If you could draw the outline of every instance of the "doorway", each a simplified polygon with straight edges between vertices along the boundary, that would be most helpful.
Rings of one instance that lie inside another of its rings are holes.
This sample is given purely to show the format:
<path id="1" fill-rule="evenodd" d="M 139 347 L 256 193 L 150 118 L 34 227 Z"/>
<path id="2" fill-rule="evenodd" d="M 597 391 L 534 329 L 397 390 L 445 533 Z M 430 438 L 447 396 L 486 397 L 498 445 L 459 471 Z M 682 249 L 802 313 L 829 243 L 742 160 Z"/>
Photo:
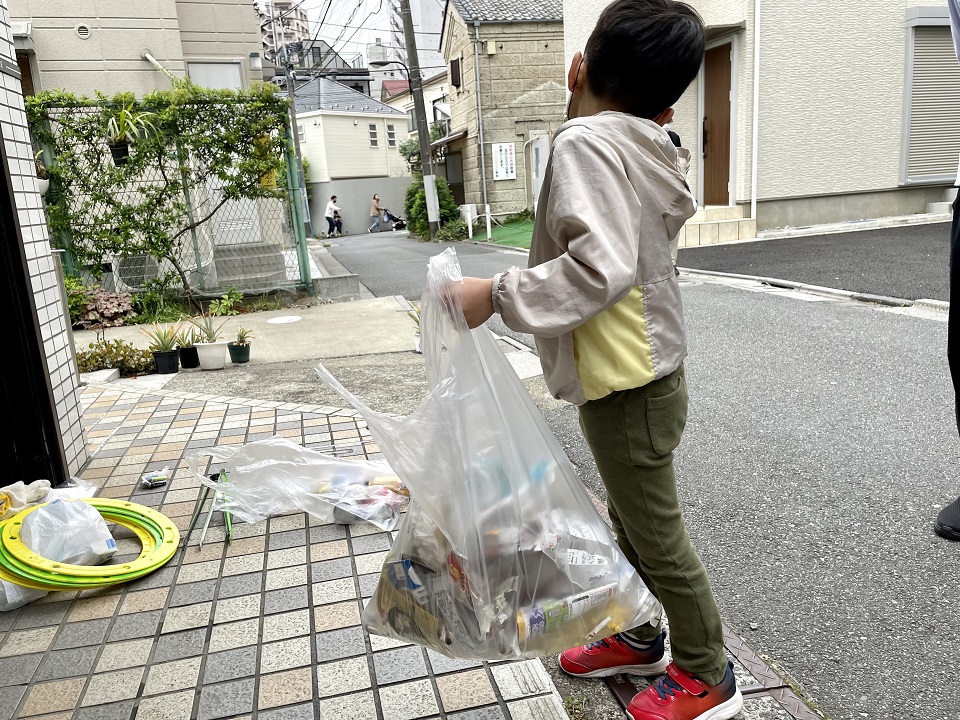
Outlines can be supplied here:
<path id="1" fill-rule="evenodd" d="M 458 206 L 465 204 L 465 194 L 462 161 L 462 152 L 448 153 L 445 160 L 446 168 L 446 178 L 455 202 Z"/>
<path id="2" fill-rule="evenodd" d="M 733 43 L 728 42 L 706 51 L 704 61 L 704 77 L 702 135 L 703 185 L 703 205 L 731 205 L 730 179 L 731 153 L 731 130 Z"/>

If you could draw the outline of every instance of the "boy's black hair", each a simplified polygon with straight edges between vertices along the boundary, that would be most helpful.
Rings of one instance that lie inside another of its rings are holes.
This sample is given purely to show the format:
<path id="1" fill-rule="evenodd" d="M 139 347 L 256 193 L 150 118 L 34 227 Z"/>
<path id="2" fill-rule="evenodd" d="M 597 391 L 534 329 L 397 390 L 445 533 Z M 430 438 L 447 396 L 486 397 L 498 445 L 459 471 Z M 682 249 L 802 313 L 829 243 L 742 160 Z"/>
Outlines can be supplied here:
<path id="1" fill-rule="evenodd" d="M 687 4 L 673 0 L 615 0 L 602 13 L 586 44 L 585 57 L 587 79 L 592 92 L 621 106 L 624 111 L 642 118 L 652 119 L 675 103 L 696 76 L 703 61 L 705 43 L 703 22 L 699 14 Z"/>

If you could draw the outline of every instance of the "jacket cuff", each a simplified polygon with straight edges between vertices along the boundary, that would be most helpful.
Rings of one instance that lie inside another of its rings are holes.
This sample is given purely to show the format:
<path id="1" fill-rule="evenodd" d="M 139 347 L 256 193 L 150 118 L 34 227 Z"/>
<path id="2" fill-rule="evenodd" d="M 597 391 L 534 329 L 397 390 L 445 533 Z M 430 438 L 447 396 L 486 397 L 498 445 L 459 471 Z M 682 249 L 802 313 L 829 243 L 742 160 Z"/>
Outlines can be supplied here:
<path id="1" fill-rule="evenodd" d="M 495 313 L 502 314 L 502 307 L 500 295 L 503 288 L 504 279 L 510 271 L 508 268 L 508 270 L 495 275 L 492 280 L 492 305 Z"/>

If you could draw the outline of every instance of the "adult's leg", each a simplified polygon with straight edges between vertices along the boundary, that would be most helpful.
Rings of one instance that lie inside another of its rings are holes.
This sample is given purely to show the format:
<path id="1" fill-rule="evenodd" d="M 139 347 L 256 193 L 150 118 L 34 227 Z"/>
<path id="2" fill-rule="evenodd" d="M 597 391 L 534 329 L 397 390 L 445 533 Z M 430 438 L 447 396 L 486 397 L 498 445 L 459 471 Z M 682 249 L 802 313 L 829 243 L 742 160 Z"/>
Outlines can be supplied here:
<path id="1" fill-rule="evenodd" d="M 947 347 L 948 362 L 955 394 L 955 411 L 958 428 L 960 431 L 960 191 L 953 207 L 953 220 L 951 228 L 950 281 L 950 308 L 948 320 Z M 936 533 L 947 539 L 960 541 L 960 497 L 939 512 L 934 526 Z"/>
<path id="2" fill-rule="evenodd" d="M 328 223 L 328 228 L 327 235 L 333 235 L 336 229 L 336 224 L 335 220 L 331 217 L 327 216 L 326 219 Z"/>

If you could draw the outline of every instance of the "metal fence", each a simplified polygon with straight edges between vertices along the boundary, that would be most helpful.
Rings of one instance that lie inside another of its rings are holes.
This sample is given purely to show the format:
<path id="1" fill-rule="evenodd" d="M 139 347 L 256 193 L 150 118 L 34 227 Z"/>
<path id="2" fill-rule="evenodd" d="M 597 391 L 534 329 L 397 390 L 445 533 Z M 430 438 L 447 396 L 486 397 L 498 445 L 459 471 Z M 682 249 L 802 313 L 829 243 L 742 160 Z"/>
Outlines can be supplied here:
<path id="1" fill-rule="evenodd" d="M 142 207 L 150 201 L 152 191 L 162 185 L 178 184 L 184 212 L 184 225 L 173 232 L 183 232 L 176 255 L 177 264 L 184 270 L 196 295 L 213 296 L 234 288 L 247 293 L 264 293 L 280 289 L 311 288 L 312 276 L 319 273 L 309 257 L 302 217 L 301 202 L 296 180 L 295 161 L 287 127 L 286 175 L 275 179 L 283 197 L 223 200 L 224 194 L 213 177 L 197 184 L 196 177 L 204 176 L 195 157 L 186 158 L 193 176 L 181 172 L 181 164 L 174 151 L 167 160 L 152 163 L 138 177 L 130 178 L 112 194 L 117 204 Z M 174 264 L 147 254 L 131 254 L 123 252 L 104 257 L 99 282 L 108 289 L 119 292 L 139 293 L 149 289 L 155 280 L 175 273 Z M 77 212 L 92 196 L 81 182 L 68 188 L 66 200 L 72 211 L 72 231 L 62 231 L 54 240 L 70 254 L 85 223 L 116 222 L 116 208 L 97 203 L 82 214 Z M 82 148 L 77 156 L 90 183 L 96 183 L 114 161 L 107 143 L 101 141 Z M 64 262 L 74 273 L 84 275 L 91 269 L 78 267 L 70 256 Z M 58 136 L 57 110 L 50 112 L 51 131 Z M 51 148 L 45 148 L 43 155 L 52 161 L 54 154 Z M 90 108 L 91 119 L 100 109 Z M 185 229 L 203 219 L 194 229 Z"/>

